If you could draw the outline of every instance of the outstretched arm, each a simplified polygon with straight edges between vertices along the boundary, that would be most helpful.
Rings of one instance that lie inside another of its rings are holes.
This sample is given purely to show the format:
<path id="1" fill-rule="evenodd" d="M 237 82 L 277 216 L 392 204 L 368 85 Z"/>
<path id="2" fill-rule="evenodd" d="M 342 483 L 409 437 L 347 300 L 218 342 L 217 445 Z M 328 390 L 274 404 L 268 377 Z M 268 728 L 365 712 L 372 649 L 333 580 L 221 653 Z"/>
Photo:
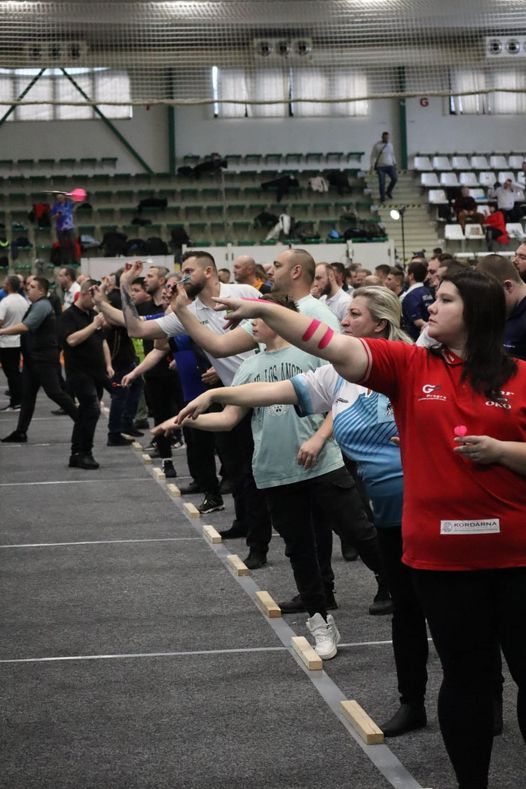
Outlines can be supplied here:
<path id="1" fill-rule="evenodd" d="M 153 428 L 151 432 L 156 436 L 164 433 L 168 433 L 183 424 L 187 427 L 190 427 L 209 432 L 227 432 L 233 429 L 248 413 L 248 409 L 232 405 L 227 405 L 223 411 L 214 413 L 203 413 L 199 416 L 191 419 L 180 420 L 178 415 L 169 419 Z"/>
<path id="2" fill-rule="evenodd" d="M 243 328 L 239 327 L 224 334 L 217 334 L 201 324 L 195 315 L 186 308 L 190 302 L 183 286 L 179 284 L 177 288 L 177 293 L 171 304 L 172 309 L 183 325 L 186 331 L 198 346 L 215 358 L 223 358 L 252 350 L 257 347 L 256 341 Z"/>
<path id="3" fill-rule="evenodd" d="M 156 321 L 145 321 L 141 319 L 131 296 L 130 289 L 131 283 L 136 277 L 140 276 L 142 269 L 142 264 L 139 260 L 134 263 L 126 265 L 125 271 L 121 274 L 120 282 L 120 286 L 124 319 L 129 336 L 134 338 L 161 339 L 166 336 L 162 329 L 157 325 Z"/>
<path id="4" fill-rule="evenodd" d="M 230 311 L 228 315 L 228 320 L 238 320 L 257 317 L 262 318 L 267 325 L 282 337 L 303 350 L 331 362 L 341 376 L 350 381 L 359 382 L 363 380 L 367 372 L 369 360 L 364 346 L 358 339 L 337 333 L 321 321 L 317 320 L 264 300 L 257 299 L 253 300 L 226 298 L 215 298 L 217 303 Z"/>

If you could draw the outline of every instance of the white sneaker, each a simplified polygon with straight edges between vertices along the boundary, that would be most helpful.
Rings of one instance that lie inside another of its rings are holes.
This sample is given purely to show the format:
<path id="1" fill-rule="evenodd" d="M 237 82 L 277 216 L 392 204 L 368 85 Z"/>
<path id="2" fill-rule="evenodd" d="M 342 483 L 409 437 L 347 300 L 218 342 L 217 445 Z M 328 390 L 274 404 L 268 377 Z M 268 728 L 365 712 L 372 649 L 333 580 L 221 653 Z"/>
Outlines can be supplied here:
<path id="1" fill-rule="evenodd" d="M 315 642 L 314 648 L 319 657 L 325 660 L 333 658 L 337 653 L 337 646 L 340 641 L 341 637 L 332 615 L 327 615 L 327 621 L 324 620 L 320 613 L 316 613 L 306 621 L 307 628 L 313 637 Z"/>

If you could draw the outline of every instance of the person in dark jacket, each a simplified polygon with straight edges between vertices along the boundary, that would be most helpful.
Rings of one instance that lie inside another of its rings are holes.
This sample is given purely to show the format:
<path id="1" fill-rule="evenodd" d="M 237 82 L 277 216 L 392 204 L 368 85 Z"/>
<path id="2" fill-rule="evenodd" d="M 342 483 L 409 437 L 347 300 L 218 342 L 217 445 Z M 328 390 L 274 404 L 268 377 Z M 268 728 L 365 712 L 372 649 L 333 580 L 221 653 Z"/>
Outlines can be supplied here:
<path id="1" fill-rule="evenodd" d="M 56 403 L 69 416 L 75 421 L 77 416 L 77 407 L 68 393 L 64 391 L 61 376 L 55 314 L 47 295 L 49 288 L 49 281 L 42 277 L 32 277 L 27 288 L 27 294 L 30 305 L 21 322 L 5 329 L 0 329 L 0 335 L 13 334 L 21 334 L 21 349 L 24 362 L 22 382 L 22 399 L 17 428 L 1 441 L 12 443 L 27 443 L 27 431 L 33 416 L 37 395 L 41 385 L 48 397 Z"/>

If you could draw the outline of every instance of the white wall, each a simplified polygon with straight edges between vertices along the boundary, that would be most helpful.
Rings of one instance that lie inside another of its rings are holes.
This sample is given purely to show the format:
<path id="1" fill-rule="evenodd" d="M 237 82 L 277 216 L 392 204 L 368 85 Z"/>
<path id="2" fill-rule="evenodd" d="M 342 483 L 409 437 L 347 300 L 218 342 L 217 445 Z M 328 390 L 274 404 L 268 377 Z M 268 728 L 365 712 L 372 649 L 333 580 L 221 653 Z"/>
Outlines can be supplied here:
<path id="1" fill-rule="evenodd" d="M 0 129 L 0 142 L 3 158 L 19 159 L 28 158 L 52 158 L 117 156 L 118 160 L 116 171 L 134 173 L 145 171 L 102 120 L 66 121 L 20 121 L 6 122 Z M 163 106 L 150 109 L 134 108 L 133 118 L 129 120 L 110 121 L 155 172 L 164 172 L 168 170 L 167 111 Z"/>
<path id="2" fill-rule="evenodd" d="M 474 115 L 454 116 L 448 114 L 445 110 L 446 99 L 435 97 L 429 99 L 429 105 L 425 107 L 420 106 L 420 99 L 407 99 L 408 152 L 410 156 L 419 153 L 449 152 L 469 153 L 484 153 L 513 151 L 519 153 L 526 152 L 526 126 L 524 116 L 514 115 L 478 116 Z"/>
<path id="3" fill-rule="evenodd" d="M 368 158 L 373 143 L 377 141 L 384 130 L 392 130 L 394 139 L 398 139 L 397 101 L 379 100 L 370 103 L 370 116 L 343 118 L 267 118 L 228 119 L 212 118 L 210 107 L 177 108 L 176 113 L 176 150 L 178 158 L 189 153 L 202 155 L 216 151 L 222 154 L 273 153 L 349 151 L 365 151 Z"/>

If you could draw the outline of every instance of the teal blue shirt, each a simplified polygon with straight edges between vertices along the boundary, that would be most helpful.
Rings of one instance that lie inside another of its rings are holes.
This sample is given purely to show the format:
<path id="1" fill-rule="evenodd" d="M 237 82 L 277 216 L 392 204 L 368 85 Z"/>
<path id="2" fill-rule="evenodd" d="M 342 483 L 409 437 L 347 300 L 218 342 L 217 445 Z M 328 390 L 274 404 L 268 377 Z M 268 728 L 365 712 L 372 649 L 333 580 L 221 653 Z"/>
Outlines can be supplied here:
<path id="1" fill-rule="evenodd" d="M 343 463 L 341 452 L 332 439 L 327 440 L 314 467 L 307 470 L 298 464 L 297 457 L 300 446 L 318 430 L 325 418 L 320 415 L 298 417 L 294 405 L 280 405 L 254 408 L 252 419 L 252 430 L 254 442 L 253 473 L 257 487 L 261 489 L 290 484 L 321 476 L 342 467 Z M 278 351 L 264 351 L 244 361 L 239 368 L 233 380 L 233 385 L 257 382 L 273 382 L 287 380 L 295 376 L 322 366 L 326 362 L 293 346 L 288 346 Z"/>

